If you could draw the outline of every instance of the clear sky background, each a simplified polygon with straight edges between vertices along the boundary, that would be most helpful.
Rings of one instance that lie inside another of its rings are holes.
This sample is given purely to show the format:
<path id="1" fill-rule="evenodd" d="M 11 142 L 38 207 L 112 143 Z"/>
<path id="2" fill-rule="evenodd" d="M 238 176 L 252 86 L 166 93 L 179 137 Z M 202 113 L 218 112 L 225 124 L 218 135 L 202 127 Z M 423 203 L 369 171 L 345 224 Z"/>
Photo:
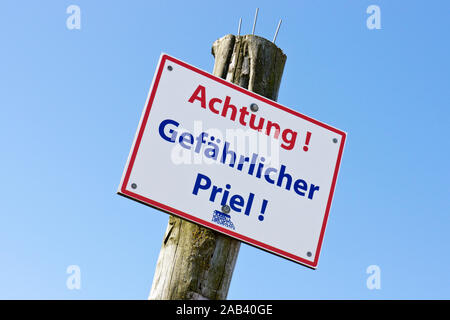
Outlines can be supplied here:
<path id="1" fill-rule="evenodd" d="M 450 299 L 450 193 L 449 183 L 450 133 L 450 80 L 449 1 L 352 0 L 311 1 L 17 1 L 7 0 L 0 3 L 0 180 L 0 299 L 147 299 L 168 215 L 117 195 L 116 192 L 160 53 L 165 52 L 205 70 L 212 71 L 214 61 L 210 47 L 217 38 L 236 32 L 239 18 L 243 17 L 242 34 L 250 33 L 255 7 L 261 8 L 255 34 L 272 39 L 279 18 L 284 19 L 276 43 L 288 55 L 278 99 L 280 103 L 348 132 L 347 141 L 318 268 L 313 270 L 244 244 L 241 248 L 228 295 L 229 299 Z M 66 9 L 71 3 L 81 7 L 81 30 L 68 30 Z M 366 8 L 373 3 L 381 8 L 381 30 L 368 30 Z M 81 290 L 68 290 L 66 267 L 77 264 L 81 269 Z M 369 265 L 378 265 L 381 271 L 381 290 L 369 290 L 366 285 Z"/>

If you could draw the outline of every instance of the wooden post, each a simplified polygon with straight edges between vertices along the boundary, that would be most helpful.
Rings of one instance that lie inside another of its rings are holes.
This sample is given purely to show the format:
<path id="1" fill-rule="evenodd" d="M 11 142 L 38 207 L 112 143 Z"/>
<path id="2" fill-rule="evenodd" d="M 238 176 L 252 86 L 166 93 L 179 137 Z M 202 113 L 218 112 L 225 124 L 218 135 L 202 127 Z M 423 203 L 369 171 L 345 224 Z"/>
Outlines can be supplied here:
<path id="1" fill-rule="evenodd" d="M 233 272 L 240 246 L 240 241 L 174 216 L 170 216 L 157 264 L 149 299 L 161 300 L 192 299 L 226 299 Z M 286 55 L 273 43 L 263 38 L 252 35 L 239 36 L 227 35 L 215 41 L 212 47 L 212 53 L 216 59 L 213 74 L 224 79 L 276 101 L 286 59 Z"/>

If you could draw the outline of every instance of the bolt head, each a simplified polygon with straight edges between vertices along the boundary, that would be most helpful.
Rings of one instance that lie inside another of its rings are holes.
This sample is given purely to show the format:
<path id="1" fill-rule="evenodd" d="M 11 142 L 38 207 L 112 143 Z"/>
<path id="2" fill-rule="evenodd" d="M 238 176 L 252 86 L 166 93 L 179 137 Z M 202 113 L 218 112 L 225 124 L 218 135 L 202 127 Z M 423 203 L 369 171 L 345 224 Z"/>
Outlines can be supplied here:
<path id="1" fill-rule="evenodd" d="M 257 104 L 256 103 L 252 103 L 250 106 L 251 111 L 256 112 L 257 112 L 259 108 Z"/>
<path id="2" fill-rule="evenodd" d="M 225 213 L 229 213 L 230 211 L 230 207 L 228 205 L 224 205 L 223 207 L 222 205 L 222 212 Z"/>

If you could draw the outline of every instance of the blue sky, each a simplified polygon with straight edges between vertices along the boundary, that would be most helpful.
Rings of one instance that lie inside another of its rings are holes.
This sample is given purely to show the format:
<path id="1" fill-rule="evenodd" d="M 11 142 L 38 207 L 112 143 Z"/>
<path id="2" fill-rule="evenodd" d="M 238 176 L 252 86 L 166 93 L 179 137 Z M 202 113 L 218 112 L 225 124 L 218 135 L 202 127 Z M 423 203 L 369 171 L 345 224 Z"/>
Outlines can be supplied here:
<path id="1" fill-rule="evenodd" d="M 450 250 L 449 127 L 450 82 L 449 1 L 358 0 L 352 1 L 227 1 L 83 1 L 3 1 L 0 7 L 0 34 L 2 45 L 0 52 L 0 143 L 2 150 L 0 161 L 0 299 L 145 299 L 148 295 L 168 215 L 115 195 L 160 53 L 165 52 L 205 70 L 212 70 L 211 43 L 226 34 L 236 33 L 239 18 L 243 17 L 242 34 L 250 33 L 255 7 L 261 8 L 255 34 L 272 39 L 279 18 L 284 19 L 276 43 L 288 55 L 278 99 L 280 103 L 348 132 L 347 142 L 318 267 L 315 271 L 249 246 L 242 245 L 229 293 L 228 299 L 450 299 Z M 366 27 L 367 7 L 374 4 L 381 8 L 381 30 L 370 30 Z M 66 8 L 73 3 L 81 8 L 81 30 L 68 30 Z M 68 290 L 66 267 L 77 264 L 81 270 L 81 290 Z M 368 290 L 366 268 L 375 264 L 381 269 L 381 290 Z"/>

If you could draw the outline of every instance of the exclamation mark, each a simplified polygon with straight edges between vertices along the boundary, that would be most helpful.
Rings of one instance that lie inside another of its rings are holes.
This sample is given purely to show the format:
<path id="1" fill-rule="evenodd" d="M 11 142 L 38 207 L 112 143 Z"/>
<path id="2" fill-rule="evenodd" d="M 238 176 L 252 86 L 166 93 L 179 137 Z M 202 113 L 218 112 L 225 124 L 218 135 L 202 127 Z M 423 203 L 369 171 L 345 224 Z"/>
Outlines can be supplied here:
<path id="1" fill-rule="evenodd" d="M 263 200 L 261 209 L 261 213 L 258 218 L 260 222 L 264 220 L 264 215 L 267 205 L 268 201 L 264 199 Z"/>
<path id="2" fill-rule="evenodd" d="M 310 142 L 311 134 L 311 132 L 307 131 L 305 142 L 305 147 L 304 145 L 303 149 L 305 152 L 308 151 L 308 146 Z"/>

